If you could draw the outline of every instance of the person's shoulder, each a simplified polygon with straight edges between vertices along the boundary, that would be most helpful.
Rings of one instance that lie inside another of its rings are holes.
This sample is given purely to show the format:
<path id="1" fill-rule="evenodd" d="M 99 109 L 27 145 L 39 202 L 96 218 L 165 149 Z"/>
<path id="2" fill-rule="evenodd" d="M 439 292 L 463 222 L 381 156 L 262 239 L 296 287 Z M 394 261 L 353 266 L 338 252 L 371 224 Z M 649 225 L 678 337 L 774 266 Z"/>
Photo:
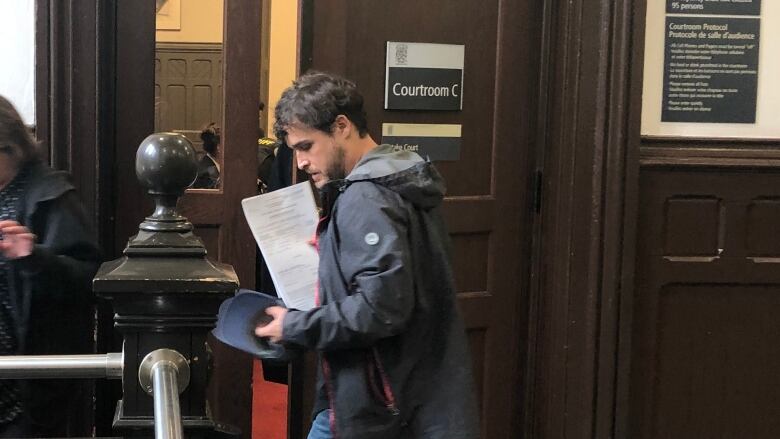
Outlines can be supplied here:
<path id="1" fill-rule="evenodd" d="M 29 187 L 29 192 L 41 198 L 56 198 L 64 193 L 74 189 L 71 179 L 70 174 L 65 171 L 57 170 L 51 168 L 41 163 L 34 163 L 29 165 L 28 171 Z"/>
<path id="2" fill-rule="evenodd" d="M 349 210 L 394 207 L 400 207 L 402 200 L 400 195 L 388 188 L 370 180 L 351 181 L 344 190 L 339 199 L 341 205 Z"/>
<path id="3" fill-rule="evenodd" d="M 64 201 L 66 204 L 71 202 L 75 196 L 75 188 L 70 179 L 70 174 L 64 171 L 55 170 L 42 163 L 36 162 L 27 165 L 25 170 L 27 181 L 25 189 L 24 204 L 24 211 L 30 213 L 39 211 L 41 205 L 59 201 Z"/>

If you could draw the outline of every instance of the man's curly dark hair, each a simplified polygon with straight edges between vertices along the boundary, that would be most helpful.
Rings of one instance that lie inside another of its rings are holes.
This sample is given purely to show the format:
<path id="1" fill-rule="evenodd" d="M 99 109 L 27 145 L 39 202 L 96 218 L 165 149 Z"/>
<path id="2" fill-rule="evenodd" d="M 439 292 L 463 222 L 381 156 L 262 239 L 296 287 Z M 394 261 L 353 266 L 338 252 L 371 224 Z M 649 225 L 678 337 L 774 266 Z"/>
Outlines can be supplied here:
<path id="1" fill-rule="evenodd" d="M 362 96 L 353 82 L 338 76 L 321 72 L 309 72 L 293 82 L 292 86 L 284 91 L 275 108 L 275 115 L 274 132 L 277 139 L 286 140 L 287 128 L 297 123 L 331 134 L 333 124 L 339 115 L 343 115 L 357 127 L 360 137 L 367 135 L 367 123 Z"/>

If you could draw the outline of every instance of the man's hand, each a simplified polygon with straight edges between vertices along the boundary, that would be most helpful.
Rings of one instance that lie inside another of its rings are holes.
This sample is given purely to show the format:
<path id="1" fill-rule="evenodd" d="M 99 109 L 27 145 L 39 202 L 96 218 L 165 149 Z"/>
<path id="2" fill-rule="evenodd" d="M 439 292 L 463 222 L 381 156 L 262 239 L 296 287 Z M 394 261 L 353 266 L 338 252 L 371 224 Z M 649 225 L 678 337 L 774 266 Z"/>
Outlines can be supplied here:
<path id="1" fill-rule="evenodd" d="M 26 227 L 15 221 L 7 220 L 5 221 L 0 221 L 0 254 L 9 259 L 16 259 L 25 257 L 31 254 L 35 244 L 36 236 Z"/>
<path id="2" fill-rule="evenodd" d="M 279 306 L 271 306 L 266 309 L 265 313 L 274 319 L 265 325 L 258 325 L 255 330 L 255 336 L 268 338 L 273 342 L 277 342 L 281 341 L 282 335 L 282 325 L 284 318 L 288 311 L 287 309 Z"/>

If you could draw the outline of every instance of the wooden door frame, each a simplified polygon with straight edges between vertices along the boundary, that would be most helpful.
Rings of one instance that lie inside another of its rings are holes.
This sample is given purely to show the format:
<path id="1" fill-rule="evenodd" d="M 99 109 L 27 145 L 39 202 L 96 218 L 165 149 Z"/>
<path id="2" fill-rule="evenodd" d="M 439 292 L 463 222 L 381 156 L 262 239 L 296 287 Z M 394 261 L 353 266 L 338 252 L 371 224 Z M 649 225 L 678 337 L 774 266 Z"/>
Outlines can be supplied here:
<path id="1" fill-rule="evenodd" d="M 113 210 L 113 180 L 111 173 L 114 149 L 114 30 L 114 6 L 97 0 L 87 1 L 63 1 L 35 0 L 35 68 L 36 138 L 45 150 L 47 161 L 55 168 L 69 171 L 87 212 L 95 225 L 101 247 L 109 253 L 113 238 L 113 228 L 110 220 Z"/>
<path id="2" fill-rule="evenodd" d="M 538 143 L 544 171 L 539 191 L 543 196 L 537 230 L 532 296 L 529 304 L 528 357 L 523 389 L 525 437 L 560 437 L 573 434 L 591 437 L 626 437 L 628 421 L 628 386 L 636 224 L 641 92 L 645 0 L 601 0 L 597 2 L 546 0 L 539 104 Z M 134 18 L 146 13 L 133 2 L 53 2 L 36 1 L 36 30 L 36 46 L 37 129 L 39 138 L 51 146 L 50 158 L 55 165 L 70 170 L 95 221 L 108 257 L 114 256 L 128 236 L 115 236 L 113 213 L 116 193 L 122 188 L 113 186 L 112 171 L 134 179 L 132 163 L 115 162 L 115 153 L 122 145 L 136 147 L 153 123 L 136 117 L 153 104 L 153 92 L 138 85 L 153 80 L 153 70 L 119 54 L 153 52 L 153 38 L 139 51 L 136 38 L 131 48 L 114 37 L 147 30 L 153 23 L 142 22 L 140 30 Z M 83 111 L 96 115 L 92 124 L 68 117 L 74 110 Z M 249 99 L 234 104 L 236 114 L 257 108 Z M 130 89 L 144 91 L 129 98 L 115 87 L 120 81 Z M 301 55 L 302 69 L 310 58 L 304 44 Z M 73 25 L 73 16 L 79 16 L 78 26 Z M 69 74 L 80 65 L 79 75 Z"/>
<path id="3" fill-rule="evenodd" d="M 154 81 L 155 16 L 153 1 L 119 0 L 59 1 L 35 0 L 36 80 L 36 136 L 45 148 L 51 166 L 70 172 L 86 208 L 96 225 L 104 258 L 110 260 L 119 257 L 130 235 L 136 234 L 141 219 L 152 211 L 152 203 L 137 182 L 135 174 L 135 151 L 142 140 L 153 131 Z M 242 149 L 242 166 L 251 166 L 254 175 L 256 116 L 258 95 L 256 91 L 259 53 L 259 14 L 242 2 L 226 0 L 226 15 L 234 24 L 226 29 L 225 41 L 242 41 L 225 52 L 228 57 L 225 78 L 231 80 L 225 91 L 240 97 L 225 104 L 226 124 L 225 130 L 226 142 L 248 146 Z M 247 385 L 233 391 L 229 381 L 223 386 L 236 404 L 213 410 L 230 413 L 224 421 L 237 423 L 248 432 L 251 424 L 251 388 L 247 377 Z M 99 436 L 110 436 L 114 405 L 121 392 L 115 383 L 97 385 L 96 431 Z M 107 310 L 99 318 L 98 352 L 114 351 L 111 312 Z M 243 189 L 226 191 L 226 204 L 240 211 L 239 199 L 254 194 L 254 180 Z M 225 251 L 230 259 L 255 253 L 251 241 L 240 240 Z M 231 224 L 250 234 L 241 214 L 236 214 Z M 238 272 L 242 279 L 255 280 L 252 273 Z M 251 375 L 251 362 L 247 362 L 245 375 Z"/>
<path id="4" fill-rule="evenodd" d="M 534 284 L 529 312 L 531 322 L 525 408 L 524 437 L 626 437 L 628 386 L 638 184 L 638 170 L 641 99 L 641 64 L 637 63 L 632 48 L 644 46 L 634 23 L 644 11 L 635 0 L 564 1 L 546 0 L 542 68 L 540 88 L 539 133 L 542 203 L 537 225 L 535 252 Z"/>
<path id="5" fill-rule="evenodd" d="M 502 47 L 497 51 L 511 56 L 499 56 L 495 74 L 504 80 L 494 105 L 499 109 L 494 116 L 492 133 L 497 144 L 529 145 L 520 151 L 505 151 L 500 160 L 512 160 L 517 165 L 510 169 L 505 167 L 498 171 L 493 167 L 491 191 L 495 190 L 495 179 L 516 182 L 524 188 L 518 196 L 502 197 L 502 207 L 496 210 L 507 215 L 516 215 L 521 218 L 516 224 L 518 241 L 508 243 L 512 257 L 506 260 L 501 276 L 517 276 L 518 282 L 512 284 L 516 289 L 517 297 L 510 301 L 517 311 L 501 330 L 509 331 L 521 340 L 525 340 L 529 329 L 527 318 L 530 253 L 530 238 L 533 219 L 533 185 L 536 180 L 533 171 L 535 130 L 537 100 L 546 98 L 536 92 L 537 72 L 528 72 L 532 79 L 525 81 L 516 81 L 517 66 L 524 62 L 537 66 L 542 58 L 538 54 L 539 40 L 542 26 L 540 21 L 534 21 L 531 26 L 517 25 L 526 17 L 539 17 L 542 8 L 534 3 L 521 4 L 498 1 L 499 12 L 496 44 Z M 344 47 L 348 46 L 348 30 L 339 25 L 330 26 L 344 19 L 350 5 L 348 0 L 335 0 L 327 4 L 333 15 L 314 15 L 314 0 L 301 0 L 301 37 L 299 49 L 300 71 L 305 72 L 313 65 L 317 54 L 313 53 L 314 20 L 320 20 L 320 26 L 328 29 L 327 35 L 317 35 L 318 44 L 332 48 L 325 61 L 319 58 L 317 68 L 337 72 L 347 72 L 350 60 Z M 526 375 L 521 372 L 523 365 L 531 355 L 525 342 L 507 346 L 507 355 L 513 355 L 498 375 L 502 384 L 518 391 L 500 404 L 503 409 L 499 415 L 512 428 L 506 434 L 522 431 L 522 419 L 518 415 L 524 402 L 522 388 L 526 388 Z M 290 432 L 295 431 L 291 438 L 301 437 L 301 427 L 309 418 L 309 401 L 313 395 L 301 395 L 301 388 L 310 389 L 314 386 L 298 373 L 290 377 Z M 504 127 L 518 127 L 518 118 L 523 121 L 521 133 L 511 132 Z M 491 319 L 489 314 L 471 312 L 472 321 L 478 313 L 483 319 Z M 521 41 L 516 35 L 530 36 Z M 465 220 L 460 227 L 467 227 Z M 515 103 L 520 103 L 521 107 L 517 109 Z M 510 108 L 514 111 L 499 111 Z"/>
<path id="6" fill-rule="evenodd" d="M 66 0 L 55 2 L 47 0 L 35 0 L 35 68 L 36 138 L 42 145 L 48 163 L 54 168 L 66 170 L 70 173 L 84 207 L 95 227 L 99 244 L 106 258 L 113 256 L 114 231 L 112 219 L 114 208 L 114 179 L 112 175 L 115 142 L 114 133 L 115 84 L 113 76 L 115 61 L 114 45 L 116 25 L 114 4 L 97 0 L 85 1 Z M 93 419 L 98 435 L 110 435 L 113 410 L 111 404 L 97 404 Z M 119 384 L 97 381 L 95 385 L 95 396 L 99 402 L 116 399 Z M 111 312 L 100 312 L 107 319 L 100 332 L 111 331 Z M 105 352 L 105 347 L 99 339 L 97 348 L 99 352 Z"/>

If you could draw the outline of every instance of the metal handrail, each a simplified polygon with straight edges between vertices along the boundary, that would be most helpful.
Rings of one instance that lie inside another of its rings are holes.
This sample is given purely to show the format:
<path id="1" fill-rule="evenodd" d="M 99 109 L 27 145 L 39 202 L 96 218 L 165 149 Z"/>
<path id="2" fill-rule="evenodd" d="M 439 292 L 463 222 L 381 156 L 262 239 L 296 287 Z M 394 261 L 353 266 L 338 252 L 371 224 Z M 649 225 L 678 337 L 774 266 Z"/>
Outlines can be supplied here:
<path id="1" fill-rule="evenodd" d="M 139 382 L 144 390 L 153 396 L 154 401 L 155 439 L 183 439 L 183 431 L 179 395 L 189 385 L 190 371 L 188 362 L 178 351 L 167 349 L 159 349 L 148 354 L 140 364 L 138 374 Z M 0 356 L 0 379 L 39 379 L 50 378 L 61 379 L 84 378 L 119 378 L 123 377 L 124 361 L 123 353 L 107 353 L 109 354 L 18 356 Z"/>
<path id="2" fill-rule="evenodd" d="M 179 439 L 183 437 L 182 428 L 180 406 L 178 394 L 177 373 L 175 366 L 171 363 L 162 361 L 152 367 L 153 392 L 154 402 L 155 434 L 156 439 Z"/>
<path id="3" fill-rule="evenodd" d="M 179 352 L 169 349 L 159 349 L 148 353 L 139 366 L 139 382 L 144 390 L 152 395 L 154 400 L 155 439 L 181 439 L 183 435 L 182 421 L 180 409 L 179 395 L 189 385 L 190 371 L 188 362 Z"/>
<path id="4" fill-rule="evenodd" d="M 60 378 L 64 379 L 81 378 L 121 378 L 123 370 L 123 353 L 110 353 L 106 354 L 72 355 L 9 356 L 0 356 L 0 379 L 33 379 Z"/>

